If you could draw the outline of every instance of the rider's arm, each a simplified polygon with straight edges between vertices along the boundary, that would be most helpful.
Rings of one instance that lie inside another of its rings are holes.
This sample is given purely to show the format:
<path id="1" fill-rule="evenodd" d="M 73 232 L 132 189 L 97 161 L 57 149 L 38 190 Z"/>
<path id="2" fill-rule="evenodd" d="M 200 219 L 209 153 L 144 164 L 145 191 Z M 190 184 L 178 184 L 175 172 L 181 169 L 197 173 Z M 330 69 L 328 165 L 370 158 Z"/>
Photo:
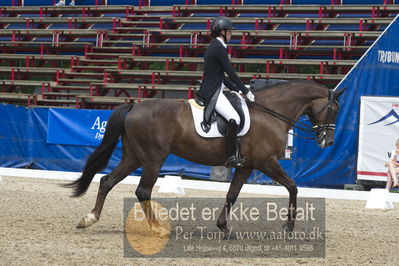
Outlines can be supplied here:
<path id="1" fill-rule="evenodd" d="M 224 70 L 228 75 L 228 76 L 238 89 L 242 91 L 244 94 L 248 94 L 248 90 L 243 83 L 236 73 L 231 64 L 229 60 L 227 52 L 225 48 L 224 47 L 220 47 L 217 52 L 217 59 L 222 66 Z M 226 84 L 225 82 L 226 86 L 229 86 Z"/>
<path id="2" fill-rule="evenodd" d="M 225 77 L 223 82 L 226 87 L 233 91 L 239 92 L 239 90 L 235 84 L 227 77 Z"/>

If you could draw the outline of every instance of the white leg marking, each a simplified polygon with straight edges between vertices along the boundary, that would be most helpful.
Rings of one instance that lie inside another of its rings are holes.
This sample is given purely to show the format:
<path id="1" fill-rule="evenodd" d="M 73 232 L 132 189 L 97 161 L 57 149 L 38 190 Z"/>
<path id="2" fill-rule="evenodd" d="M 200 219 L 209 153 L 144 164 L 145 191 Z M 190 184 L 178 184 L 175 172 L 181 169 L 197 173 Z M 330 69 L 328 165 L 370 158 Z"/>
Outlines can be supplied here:
<path id="1" fill-rule="evenodd" d="M 88 227 L 92 225 L 98 221 L 93 213 L 89 213 L 82 219 L 76 227 L 77 228 L 84 228 Z"/>

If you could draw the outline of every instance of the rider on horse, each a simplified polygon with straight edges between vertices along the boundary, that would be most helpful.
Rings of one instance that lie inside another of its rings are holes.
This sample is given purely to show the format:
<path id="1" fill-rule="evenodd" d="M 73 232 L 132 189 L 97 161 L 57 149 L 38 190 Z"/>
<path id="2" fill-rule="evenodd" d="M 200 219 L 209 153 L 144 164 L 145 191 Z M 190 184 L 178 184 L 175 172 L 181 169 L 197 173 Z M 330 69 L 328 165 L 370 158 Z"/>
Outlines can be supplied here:
<path id="1" fill-rule="evenodd" d="M 227 17 L 218 17 L 212 21 L 210 29 L 213 38 L 204 55 L 204 71 L 203 80 L 200 89 L 201 95 L 205 101 L 206 107 L 205 109 L 213 113 L 214 110 L 228 121 L 228 125 L 226 139 L 226 154 L 227 160 L 225 164 L 228 167 L 242 167 L 245 161 L 240 155 L 237 133 L 240 122 L 240 117 L 223 93 L 224 86 L 231 90 L 244 93 L 249 100 L 253 102 L 255 98 L 251 91 L 249 91 L 237 75 L 229 60 L 226 43 L 231 39 L 232 22 Z M 210 123 L 210 121 L 203 121 L 206 123 Z M 228 77 L 224 76 L 227 72 Z"/>

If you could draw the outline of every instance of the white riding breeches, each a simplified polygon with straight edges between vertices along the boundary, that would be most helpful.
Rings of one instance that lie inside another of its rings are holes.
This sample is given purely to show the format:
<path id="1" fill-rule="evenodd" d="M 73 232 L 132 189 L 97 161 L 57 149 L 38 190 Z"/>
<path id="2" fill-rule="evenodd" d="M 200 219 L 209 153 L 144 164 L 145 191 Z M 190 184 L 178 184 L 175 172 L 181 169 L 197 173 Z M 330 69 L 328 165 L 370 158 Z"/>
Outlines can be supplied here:
<path id="1" fill-rule="evenodd" d="M 238 114 L 226 97 L 223 93 L 223 89 L 224 87 L 223 84 L 221 90 L 220 88 L 220 93 L 217 100 L 215 107 L 216 112 L 218 113 L 228 121 L 232 119 L 234 119 L 237 125 L 240 125 L 240 118 Z"/>

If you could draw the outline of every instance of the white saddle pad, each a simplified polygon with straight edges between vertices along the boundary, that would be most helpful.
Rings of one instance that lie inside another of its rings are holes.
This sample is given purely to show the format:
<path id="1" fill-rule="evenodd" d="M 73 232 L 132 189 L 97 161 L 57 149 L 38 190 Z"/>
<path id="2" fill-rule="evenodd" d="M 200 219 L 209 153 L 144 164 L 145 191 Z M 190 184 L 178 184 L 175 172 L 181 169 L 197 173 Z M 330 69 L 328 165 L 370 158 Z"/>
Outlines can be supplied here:
<path id="1" fill-rule="evenodd" d="M 210 138 L 223 137 L 219 132 L 217 127 L 217 123 L 216 121 L 211 124 L 211 128 L 208 133 L 204 132 L 201 126 L 202 120 L 203 122 L 203 117 L 204 107 L 201 106 L 196 103 L 194 99 L 191 99 L 187 102 L 189 102 L 192 111 L 195 128 L 197 133 L 202 137 L 206 138 Z M 250 127 L 250 120 L 248 107 L 246 103 L 244 98 L 242 96 L 238 96 L 240 97 L 243 110 L 245 117 L 245 122 L 243 128 L 238 134 L 238 136 L 244 136 L 248 131 Z"/>

